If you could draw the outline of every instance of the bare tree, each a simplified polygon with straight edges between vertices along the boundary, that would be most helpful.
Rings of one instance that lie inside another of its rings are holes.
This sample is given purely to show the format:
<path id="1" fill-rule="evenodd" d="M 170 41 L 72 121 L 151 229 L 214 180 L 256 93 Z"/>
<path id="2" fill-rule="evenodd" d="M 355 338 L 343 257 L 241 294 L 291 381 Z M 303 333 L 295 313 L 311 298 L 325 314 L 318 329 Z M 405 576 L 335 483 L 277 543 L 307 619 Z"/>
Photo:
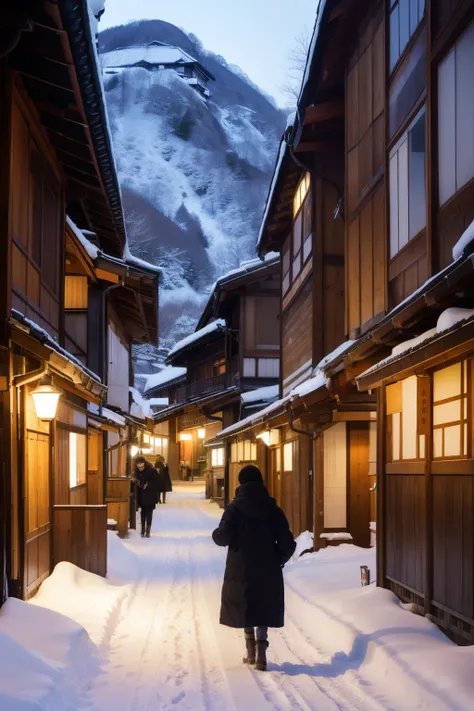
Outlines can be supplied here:
<path id="1" fill-rule="evenodd" d="M 286 79 L 281 88 L 282 91 L 289 100 L 292 105 L 295 105 L 298 100 L 310 45 L 311 37 L 309 30 L 306 26 L 294 39 L 292 48 L 288 56 L 287 63 Z"/>

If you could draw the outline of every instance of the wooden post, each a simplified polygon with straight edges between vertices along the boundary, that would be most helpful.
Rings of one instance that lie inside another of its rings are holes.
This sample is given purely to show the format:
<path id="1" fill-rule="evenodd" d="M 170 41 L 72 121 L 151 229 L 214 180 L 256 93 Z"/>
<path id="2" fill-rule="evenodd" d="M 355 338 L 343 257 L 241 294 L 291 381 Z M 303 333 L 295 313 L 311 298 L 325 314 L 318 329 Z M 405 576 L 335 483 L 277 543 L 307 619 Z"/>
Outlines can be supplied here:
<path id="1" fill-rule="evenodd" d="M 432 395 L 433 383 L 431 376 L 423 376 L 420 380 L 422 384 L 424 392 L 424 400 L 428 405 L 425 409 L 425 413 L 424 417 L 425 421 L 425 475 L 424 479 L 425 533 L 425 569 L 424 592 L 424 611 L 425 615 L 431 614 L 431 601 L 433 597 L 433 482 L 431 468 L 433 457 L 433 443 L 432 410 L 431 404 L 433 399 Z M 420 408 L 420 401 L 417 406 Z M 421 387 L 417 388 L 420 392 Z"/>
<path id="2" fill-rule="evenodd" d="M 231 444 L 229 440 L 225 440 L 225 456 L 224 479 L 224 504 L 226 507 L 229 503 L 230 497 L 230 470 L 231 448 Z"/>
<path id="3" fill-rule="evenodd" d="M 377 389 L 377 463 L 376 467 L 377 505 L 376 542 L 377 585 L 383 588 L 385 583 L 386 567 L 386 498 L 385 491 L 386 485 L 385 472 L 386 458 L 387 454 L 386 449 L 386 389 L 384 385 Z"/>
<path id="4" fill-rule="evenodd" d="M 323 433 L 318 430 L 313 441 L 313 481 L 314 503 L 314 526 L 313 531 L 314 539 L 313 543 L 315 552 L 321 548 L 321 535 L 324 531 L 324 448 Z"/>
<path id="5" fill-rule="evenodd" d="M 0 298 L 0 344 L 8 347 L 8 319 L 11 308 L 11 251 L 10 228 L 10 191 L 11 169 L 11 112 L 12 108 L 11 87 L 11 74 L 8 68 L 6 57 L 0 59 L 0 271 L 1 275 Z"/>

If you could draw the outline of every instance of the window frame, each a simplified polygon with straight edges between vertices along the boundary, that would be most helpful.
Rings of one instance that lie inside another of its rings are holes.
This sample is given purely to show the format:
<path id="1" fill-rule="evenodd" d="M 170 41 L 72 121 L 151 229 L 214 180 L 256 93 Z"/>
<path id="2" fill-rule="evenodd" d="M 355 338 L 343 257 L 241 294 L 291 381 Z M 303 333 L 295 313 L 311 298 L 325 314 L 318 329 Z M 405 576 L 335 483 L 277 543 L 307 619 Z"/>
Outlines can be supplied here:
<path id="1" fill-rule="evenodd" d="M 388 155 L 389 172 L 388 179 L 389 201 L 389 261 L 395 260 L 403 250 L 426 229 L 427 199 L 426 191 L 427 185 L 427 171 L 426 166 L 427 144 L 426 119 L 426 107 L 424 103 L 405 128 L 398 139 L 391 148 Z M 423 226 L 416 232 L 411 235 L 410 224 L 410 204 L 411 200 L 410 187 L 411 165 L 410 134 L 423 116 L 424 120 L 424 133 L 425 137 L 424 156 L 424 185 L 425 207 L 425 218 Z M 403 214 L 404 223 L 406 223 L 407 241 L 400 246 L 400 184 L 406 187 L 406 214 Z M 406 179 L 400 182 L 400 151 L 406 144 Z M 396 192 L 392 190 L 392 159 L 396 159 Z M 397 247 L 396 251 L 392 251 L 394 243 L 394 221 L 397 229 L 396 239 Z M 394 215 L 392 201 L 394 194 L 397 207 L 396 215 Z"/>
<path id="2" fill-rule="evenodd" d="M 425 19 L 426 9 L 426 0 L 390 0 L 388 11 L 388 26 L 387 30 L 388 44 L 388 64 L 390 76 L 394 73 L 409 50 L 413 41 L 420 29 Z M 407 8 L 408 35 L 407 40 L 401 48 L 400 10 L 400 6 L 406 2 Z M 396 13 L 397 19 L 397 30 L 398 50 L 396 58 L 392 59 L 392 32 L 393 28 L 392 19 Z M 418 10 L 418 20 L 415 26 L 412 28 L 411 15 L 412 3 L 416 3 Z"/>
<path id="3" fill-rule="evenodd" d="M 281 260 L 282 268 L 282 297 L 286 295 L 295 281 L 301 273 L 312 255 L 312 241 L 314 214 L 312 181 L 310 173 L 306 172 L 299 182 L 294 194 L 292 204 L 293 210 L 292 227 L 283 247 Z M 300 237 L 298 243 L 298 248 L 295 252 L 295 229 L 298 224 L 300 229 Z M 305 228 L 309 220 L 309 229 Z M 297 269 L 295 272 L 295 264 Z"/>
<path id="4" fill-rule="evenodd" d="M 441 461 L 466 459 L 470 458 L 470 417 L 472 397 L 469 371 L 470 367 L 470 363 L 469 359 L 463 359 L 448 366 L 444 366 L 433 371 L 432 376 L 433 385 L 431 406 L 432 414 L 433 461 L 437 462 Z M 460 391 L 459 395 L 452 396 L 435 401 L 434 390 L 434 384 L 435 374 L 459 364 L 460 366 Z M 435 407 L 453 403 L 459 401 L 460 403 L 460 419 L 434 424 L 435 416 Z M 446 442 L 444 432 L 447 429 L 454 426 L 460 426 L 460 453 L 456 455 L 445 455 L 445 446 Z M 442 433 L 441 441 L 442 451 L 442 456 L 435 456 L 435 432 L 440 430 Z"/>

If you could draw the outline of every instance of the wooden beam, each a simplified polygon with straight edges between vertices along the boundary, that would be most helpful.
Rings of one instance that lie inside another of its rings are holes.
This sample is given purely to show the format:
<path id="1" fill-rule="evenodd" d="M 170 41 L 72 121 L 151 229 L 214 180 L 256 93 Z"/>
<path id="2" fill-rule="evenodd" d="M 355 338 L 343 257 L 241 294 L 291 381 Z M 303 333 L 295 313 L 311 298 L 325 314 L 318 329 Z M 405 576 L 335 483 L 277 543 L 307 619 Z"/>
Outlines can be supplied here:
<path id="1" fill-rule="evenodd" d="M 315 141 L 311 142 L 305 142 L 299 143 L 295 149 L 295 153 L 300 153 L 307 152 L 328 154 L 337 152 L 341 147 L 337 144 L 332 143 L 324 141 Z"/>
<path id="2" fill-rule="evenodd" d="M 323 102 L 312 107 L 308 107 L 305 112 L 304 124 L 307 125 L 329 120 L 334 118 L 343 117 L 345 106 L 343 100 L 335 100 L 337 101 Z"/>

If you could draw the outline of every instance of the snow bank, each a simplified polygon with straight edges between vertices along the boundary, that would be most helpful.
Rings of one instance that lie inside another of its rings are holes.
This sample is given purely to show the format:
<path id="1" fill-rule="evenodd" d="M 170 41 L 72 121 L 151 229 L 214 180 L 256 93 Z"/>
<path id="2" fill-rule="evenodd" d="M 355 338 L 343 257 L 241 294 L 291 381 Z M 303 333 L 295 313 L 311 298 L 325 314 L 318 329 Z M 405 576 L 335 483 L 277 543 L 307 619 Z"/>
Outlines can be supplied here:
<path id="1" fill-rule="evenodd" d="M 168 359 L 186 347 L 200 340 L 206 336 L 225 327 L 225 320 L 221 319 L 217 319 L 198 331 L 196 331 L 178 342 L 168 354 Z"/>
<path id="2" fill-rule="evenodd" d="M 145 384 L 144 391 L 146 392 L 164 385 L 186 375 L 187 369 L 183 367 L 170 367 L 163 368 L 160 372 L 149 375 Z"/>
<path id="3" fill-rule="evenodd" d="M 427 709 L 431 711 L 466 710 L 471 709 L 474 690 L 474 678 L 472 674 L 474 659 L 474 647 L 459 647 L 450 641 L 427 619 L 409 612 L 391 592 L 374 586 L 360 587 L 360 565 L 368 565 L 374 578 L 375 568 L 375 551 L 362 549 L 351 545 L 342 545 L 305 556 L 284 569 L 287 588 L 287 607 L 294 622 L 310 637 L 318 640 L 318 645 L 329 657 L 328 663 L 321 664 L 317 671 L 317 676 L 333 678 L 352 672 L 382 690 L 385 697 L 390 700 L 390 708 L 409 710 Z"/>
<path id="4" fill-rule="evenodd" d="M 98 646 L 103 644 L 106 640 L 122 600 L 127 591 L 127 586 L 116 586 L 101 577 L 80 569 L 69 563 L 63 562 L 56 566 L 51 576 L 44 581 L 35 597 L 31 600 L 31 604 L 39 607 L 48 609 L 69 617 L 84 628 L 93 642 Z"/>
<path id="5" fill-rule="evenodd" d="M 112 531 L 108 531 L 108 570 L 107 579 L 113 583 L 119 583 L 136 580 L 139 576 L 140 566 L 139 560 L 136 554 L 128 548 L 125 542 L 119 538 L 116 532 Z"/>
<path id="6" fill-rule="evenodd" d="M 474 220 L 465 231 L 461 237 L 455 245 L 452 252 L 454 261 L 456 261 L 462 257 L 465 249 L 474 241 Z"/>
<path id="7" fill-rule="evenodd" d="M 11 598 L 0 609 L 0 658 L 2 662 L 0 669 L 0 708 L 4 711 L 26 711 L 44 709 L 51 711 L 67 711 L 76 709 L 84 678 L 91 678 L 99 672 L 99 659 L 97 651 L 84 628 L 69 618 L 52 611 Z"/>
<path id="8" fill-rule="evenodd" d="M 295 539 L 296 543 L 296 548 L 294 553 L 291 559 L 290 558 L 290 563 L 294 563 L 305 553 L 309 551 L 313 551 L 313 534 L 309 531 L 304 531 Z"/>

